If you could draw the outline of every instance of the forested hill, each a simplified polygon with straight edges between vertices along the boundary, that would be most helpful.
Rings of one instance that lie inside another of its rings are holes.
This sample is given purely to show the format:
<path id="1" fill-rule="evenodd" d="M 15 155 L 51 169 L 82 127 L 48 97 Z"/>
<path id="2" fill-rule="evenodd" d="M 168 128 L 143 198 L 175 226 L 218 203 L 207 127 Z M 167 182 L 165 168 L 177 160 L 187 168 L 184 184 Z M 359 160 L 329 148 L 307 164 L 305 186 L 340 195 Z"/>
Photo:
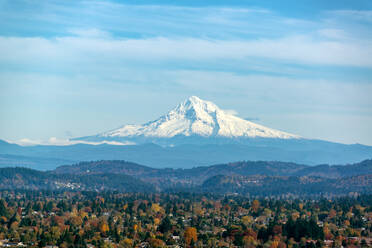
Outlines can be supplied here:
<path id="1" fill-rule="evenodd" d="M 116 190 L 128 192 L 153 192 L 155 191 L 153 186 L 130 176 L 123 174 L 110 174 L 110 173 L 90 175 L 56 174 L 50 172 L 46 172 L 25 168 L 0 168 L 0 189 L 21 189 L 44 190 L 75 190 L 98 191 L 108 191 L 106 190 L 114 191 Z"/>
<path id="2" fill-rule="evenodd" d="M 103 173 L 124 174 L 133 176 L 148 177 L 172 177 L 189 178 L 197 181 L 204 180 L 209 177 L 217 175 L 240 175 L 244 176 L 255 175 L 280 176 L 315 176 L 329 178 L 336 178 L 368 174 L 372 174 L 372 160 L 367 160 L 357 163 L 345 165 L 326 165 L 310 166 L 288 162 L 268 161 L 245 161 L 197 167 L 190 169 L 158 169 L 145 166 L 130 162 L 119 160 L 102 160 L 104 161 L 82 162 L 77 164 L 61 166 L 52 172 L 57 173 L 88 174 L 99 174 Z"/>
<path id="3" fill-rule="evenodd" d="M 105 161 L 83 162 L 78 164 L 62 166 L 52 171 L 45 172 L 23 168 L 0 168 L 0 188 L 38 189 L 67 190 L 88 190 L 101 191 L 114 190 L 126 192 L 159 192 L 180 191 L 226 193 L 237 193 L 263 195 L 279 195 L 283 194 L 306 195 L 335 194 L 346 194 L 352 192 L 372 192 L 372 160 L 366 160 L 359 163 L 341 166 L 320 165 L 313 167 L 291 163 L 280 162 L 250 161 L 239 162 L 186 169 L 156 169 L 130 162 L 122 161 Z"/>

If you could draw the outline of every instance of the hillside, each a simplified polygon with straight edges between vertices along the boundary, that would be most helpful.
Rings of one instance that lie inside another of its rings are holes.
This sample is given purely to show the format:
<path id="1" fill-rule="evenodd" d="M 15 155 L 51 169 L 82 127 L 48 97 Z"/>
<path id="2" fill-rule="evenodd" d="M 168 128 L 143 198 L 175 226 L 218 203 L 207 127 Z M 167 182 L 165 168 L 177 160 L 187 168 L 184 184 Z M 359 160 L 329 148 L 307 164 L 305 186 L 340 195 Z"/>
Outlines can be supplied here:
<path id="1" fill-rule="evenodd" d="M 154 187 L 130 176 L 122 174 L 112 174 L 106 173 L 104 174 L 88 175 L 56 174 L 48 172 L 43 172 L 25 168 L 0 168 L 0 189 L 21 189 L 44 190 L 76 190 L 99 191 L 114 190 L 128 192 L 154 192 Z"/>
<path id="2" fill-rule="evenodd" d="M 126 161 L 118 160 L 104 161 L 84 162 L 72 165 L 61 166 L 54 170 L 55 173 L 88 174 L 100 174 L 105 173 L 120 174 L 124 174 L 141 178 L 156 178 L 165 179 L 169 178 L 181 180 L 189 180 L 196 184 L 201 183 L 208 178 L 217 175 L 227 175 L 225 176 L 236 175 L 246 176 L 253 175 L 280 176 L 312 176 L 330 178 L 335 178 L 348 177 L 358 175 L 372 174 L 372 160 L 365 160 L 359 163 L 344 165 L 327 165 L 309 166 L 301 164 L 273 161 L 245 161 L 205 166 L 196 167 L 189 169 L 174 169 L 170 168 L 162 169 L 153 168 Z"/>
<path id="3" fill-rule="evenodd" d="M 221 175 L 212 177 L 206 180 L 201 187 L 203 192 L 224 193 L 224 194 L 229 193 L 248 194 L 257 196 L 276 195 L 293 195 L 297 196 L 310 195 L 333 195 L 346 194 L 354 192 L 372 193 L 372 174 L 368 175 L 364 175 L 349 177 L 334 179 L 315 177 L 302 177 L 268 176 L 225 176 Z"/>
<path id="4" fill-rule="evenodd" d="M 125 146 L 104 144 L 99 145 L 83 144 L 79 144 L 63 146 L 47 146 L 43 145 L 33 146 L 21 146 L 4 142 L 0 142 L 0 157 L 4 158 L 0 164 L 2 167 L 17 166 L 27 167 L 39 170 L 52 170 L 61 165 L 76 163 L 83 161 L 110 160 L 121 160 L 134 161 L 155 168 L 191 168 L 199 166 L 208 166 L 212 164 L 222 164 L 234 161 L 288 161 L 299 164 L 315 165 L 324 164 L 345 164 L 372 158 L 372 147 L 357 145 L 347 145 L 321 141 L 298 139 L 292 139 L 286 140 L 257 138 L 255 139 L 244 140 L 245 144 L 208 144 L 212 139 L 203 140 L 200 144 L 186 144 L 171 146 L 163 146 L 154 144 L 130 145 Z M 217 143 L 221 141 L 215 140 Z"/>
<path id="5" fill-rule="evenodd" d="M 114 190 L 126 192 L 172 192 L 177 191 L 223 193 L 234 193 L 264 195 L 277 195 L 288 194 L 297 195 L 346 194 L 352 192 L 370 192 L 372 188 L 372 160 L 363 161 L 359 163 L 343 166 L 339 165 L 335 166 L 322 165 L 313 167 L 291 163 L 258 161 L 247 161 L 193 168 L 189 169 L 157 169 L 125 161 L 115 160 L 117 161 L 104 161 L 82 162 L 77 164 L 61 166 L 55 170 L 46 172 L 23 168 L 0 168 L 0 189 L 10 188 L 27 189 L 78 190 L 99 191 Z"/>

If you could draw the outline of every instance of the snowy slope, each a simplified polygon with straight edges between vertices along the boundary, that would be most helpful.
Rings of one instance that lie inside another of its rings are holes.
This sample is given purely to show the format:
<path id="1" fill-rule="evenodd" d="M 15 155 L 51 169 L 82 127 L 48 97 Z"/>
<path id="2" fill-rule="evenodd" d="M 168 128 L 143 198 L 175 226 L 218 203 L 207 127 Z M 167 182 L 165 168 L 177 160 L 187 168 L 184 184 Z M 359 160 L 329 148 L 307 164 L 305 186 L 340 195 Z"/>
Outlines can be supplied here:
<path id="1" fill-rule="evenodd" d="M 208 101 L 203 100 L 195 96 L 192 96 L 165 115 L 154 121 L 141 125 L 125 125 L 117 129 L 102 133 L 95 136 L 97 138 L 113 138 L 126 137 L 131 138 L 138 137 L 171 138 L 177 136 L 198 136 L 206 138 L 210 137 L 219 138 L 254 138 L 259 137 L 266 138 L 287 139 L 300 138 L 299 136 L 272 129 L 251 122 L 230 114 L 222 110 L 213 103 Z"/>

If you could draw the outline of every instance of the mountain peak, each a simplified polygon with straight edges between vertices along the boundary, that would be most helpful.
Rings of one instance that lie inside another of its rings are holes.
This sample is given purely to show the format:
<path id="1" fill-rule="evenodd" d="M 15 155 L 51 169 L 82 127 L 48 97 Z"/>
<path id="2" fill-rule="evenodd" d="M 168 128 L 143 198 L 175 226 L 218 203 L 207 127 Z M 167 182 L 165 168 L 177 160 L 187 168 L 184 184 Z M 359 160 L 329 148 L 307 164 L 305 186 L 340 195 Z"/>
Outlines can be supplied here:
<path id="1" fill-rule="evenodd" d="M 211 111 L 211 112 L 215 111 L 220 110 L 214 103 L 209 101 L 203 100 L 196 96 L 192 96 L 188 98 L 183 102 L 177 106 L 177 108 L 181 108 L 190 109 L 190 108 L 197 109 L 203 109 L 206 111 Z"/>
<path id="2" fill-rule="evenodd" d="M 203 102 L 203 100 L 196 96 L 190 96 L 189 98 L 184 101 L 186 102 Z"/>
<path id="3" fill-rule="evenodd" d="M 191 96 L 183 102 L 179 104 L 176 108 L 168 113 L 168 117 L 177 117 L 176 115 L 178 115 L 178 117 L 183 116 L 185 118 L 192 120 L 202 120 L 202 119 L 206 122 L 211 122 L 210 118 L 211 119 L 210 115 L 217 112 L 217 111 L 221 111 L 215 104 L 209 101 L 206 101 L 199 98 L 195 96 Z"/>
<path id="4" fill-rule="evenodd" d="M 121 140 L 141 138 L 141 140 L 148 138 L 159 138 L 188 137 L 193 136 L 207 138 L 227 138 L 231 139 L 238 138 L 254 138 L 258 137 L 265 138 L 276 138 L 283 139 L 300 138 L 298 136 L 268 128 L 240 118 L 230 114 L 222 110 L 212 102 L 203 100 L 196 96 L 191 96 L 178 105 L 166 114 L 155 120 L 141 125 L 125 125 L 120 128 L 111 131 L 105 132 L 95 136 L 89 136 L 98 138 Z"/>

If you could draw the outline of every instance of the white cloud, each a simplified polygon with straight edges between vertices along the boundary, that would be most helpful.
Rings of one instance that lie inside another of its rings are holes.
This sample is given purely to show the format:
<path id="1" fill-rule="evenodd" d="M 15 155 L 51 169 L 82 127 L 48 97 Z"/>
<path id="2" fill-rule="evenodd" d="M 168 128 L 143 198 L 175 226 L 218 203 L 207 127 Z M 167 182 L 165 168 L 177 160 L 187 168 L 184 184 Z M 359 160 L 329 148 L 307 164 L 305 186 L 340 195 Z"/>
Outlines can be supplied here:
<path id="1" fill-rule="evenodd" d="M 100 30 L 96 28 L 93 28 L 89 29 L 69 29 L 69 32 L 80 37 L 89 38 L 109 38 L 111 37 L 110 33 Z"/>
<path id="2" fill-rule="evenodd" d="M 231 115 L 233 115 L 237 116 L 238 114 L 238 112 L 236 110 L 232 109 L 224 109 L 223 111 Z"/>
<path id="3" fill-rule="evenodd" d="M 370 10 L 337 10 L 333 11 L 329 11 L 330 14 L 336 15 L 340 16 L 344 18 L 349 18 L 351 19 L 363 21 L 372 22 L 372 11 Z"/>
<path id="4" fill-rule="evenodd" d="M 348 36 L 344 30 L 340 29 L 322 29 L 318 30 L 318 32 L 321 36 L 332 39 L 347 39 L 348 37 Z"/>
<path id="5" fill-rule="evenodd" d="M 372 106 L 372 102 L 369 95 L 372 90 L 372 84 L 355 84 L 351 83 L 319 79 L 306 79 L 290 78 L 282 76 L 248 75 L 240 75 L 228 72 L 192 71 L 183 70 L 185 71 L 168 72 L 165 76 L 182 85 L 184 88 L 198 92 L 208 93 L 220 96 L 234 96 L 234 98 L 244 99 L 237 110 L 241 115 L 252 116 L 258 116 L 262 113 L 278 112 L 283 110 L 287 111 L 302 112 L 324 112 L 335 113 L 339 112 L 368 115 L 371 115 Z"/>
<path id="6" fill-rule="evenodd" d="M 15 142 L 7 140 L 7 142 L 12 143 L 18 144 L 22 146 L 32 146 L 41 144 L 41 141 L 39 140 L 34 140 L 26 138 L 24 138 L 17 141 L 13 141 Z"/>
<path id="7" fill-rule="evenodd" d="M 302 64 L 329 65 L 372 67 L 372 61 L 369 56 L 372 52 L 372 44 L 341 41 L 329 41 L 315 40 L 307 36 L 292 36 L 278 39 L 240 40 L 211 40 L 190 38 L 182 39 L 157 38 L 141 39 L 107 39 L 84 37 L 61 37 L 53 39 L 40 38 L 0 37 L 0 51 L 1 55 L 0 62 L 8 64 L 37 66 L 63 65 L 65 70 L 69 68 L 69 64 L 74 68 L 78 64 L 84 68 L 97 63 L 101 65 L 112 64 L 123 66 L 133 63 L 151 63 L 171 61 L 181 61 L 186 60 L 190 61 L 207 62 L 213 60 L 237 60 L 244 61 L 248 58 L 263 58 Z"/>
<path id="8" fill-rule="evenodd" d="M 98 145 L 102 144 L 119 145 L 123 146 L 126 145 L 132 145 L 136 144 L 132 142 L 127 142 L 107 141 L 96 142 L 82 141 L 74 141 L 66 139 L 59 139 L 55 137 L 51 137 L 47 140 L 34 140 L 26 138 L 20 139 L 21 140 L 11 141 L 7 140 L 7 142 L 24 146 L 46 145 L 63 146 L 65 146 L 79 144 L 83 144 Z"/>
<path id="9" fill-rule="evenodd" d="M 371 115 L 371 81 L 369 77 L 372 61 L 369 56 L 372 52 L 371 11 L 360 11 L 348 10 L 320 13 L 321 19 L 304 20 L 287 18 L 267 10 L 234 8 L 130 5 L 98 1 L 54 2 L 27 5 L 42 6 L 44 11 L 27 11 L 17 8 L 10 12 L 0 8 L 2 28 L 9 27 L 13 36 L 0 36 L 0 111 L 3 117 L 0 129 L 6 137 L 66 136 L 64 130 L 68 128 L 79 134 L 89 134 L 113 125 L 150 119 L 157 116 L 159 111 L 168 110 L 168 102 L 176 102 L 190 94 L 215 97 L 216 103 L 225 99 L 231 102 L 239 101 L 225 107 L 237 109 L 243 116 L 257 116 L 263 119 L 260 113 L 279 112 L 328 112 L 331 117 L 334 113 Z M 69 143 L 62 140 L 36 141 L 24 139 L 23 143 Z M 150 110 L 145 108 L 155 100 L 164 109 Z M 134 101 L 141 113 L 125 106 L 132 106 Z M 26 122 L 30 126 L 19 128 L 17 124 Z M 95 112 L 99 112 L 104 118 L 97 119 Z M 65 128 L 67 121 L 71 125 Z M 27 34 L 35 34 L 30 38 Z M 55 133 L 59 129 L 64 131 Z"/>

